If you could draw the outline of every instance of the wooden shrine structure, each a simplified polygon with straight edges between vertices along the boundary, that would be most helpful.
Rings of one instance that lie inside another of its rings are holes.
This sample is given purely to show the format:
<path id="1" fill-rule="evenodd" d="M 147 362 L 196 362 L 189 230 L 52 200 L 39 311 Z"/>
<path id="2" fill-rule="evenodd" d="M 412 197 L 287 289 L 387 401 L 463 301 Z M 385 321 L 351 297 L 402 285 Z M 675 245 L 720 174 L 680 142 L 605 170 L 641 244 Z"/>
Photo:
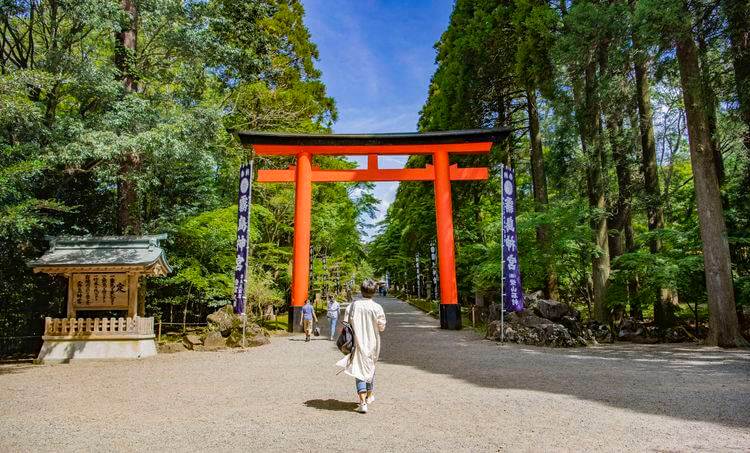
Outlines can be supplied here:
<path id="1" fill-rule="evenodd" d="M 237 133 L 243 145 L 252 147 L 258 156 L 290 156 L 295 158 L 297 164 L 281 170 L 258 170 L 258 183 L 295 183 L 295 200 L 292 290 L 290 324 L 296 327 L 300 309 L 308 297 L 310 263 L 309 259 L 312 183 L 332 182 L 387 181 L 433 181 L 435 198 L 440 290 L 440 326 L 445 329 L 461 329 L 461 317 L 456 283 L 451 181 L 484 180 L 488 178 L 488 167 L 462 168 L 450 163 L 450 154 L 477 154 L 488 153 L 492 146 L 510 133 L 509 128 L 420 133 L 372 134 L 298 134 L 243 131 Z M 337 170 L 324 170 L 312 165 L 314 155 L 368 155 L 367 169 Z M 378 165 L 378 155 L 411 155 L 415 154 L 432 156 L 432 163 L 423 168 L 381 169 Z"/>
<path id="2" fill-rule="evenodd" d="M 68 279 L 66 318 L 45 318 L 44 343 L 38 357 L 40 362 L 65 362 L 75 359 L 134 358 L 156 355 L 153 317 L 145 317 L 145 292 L 139 290 L 142 277 L 167 275 L 171 270 L 163 251 L 159 246 L 159 241 L 166 239 L 166 235 L 151 236 L 119 236 L 97 237 L 74 236 L 48 237 L 50 248 L 42 257 L 29 263 L 34 271 L 63 276 Z M 126 317 L 90 317 L 93 312 L 122 312 Z M 78 317 L 82 312 L 90 316 Z"/>

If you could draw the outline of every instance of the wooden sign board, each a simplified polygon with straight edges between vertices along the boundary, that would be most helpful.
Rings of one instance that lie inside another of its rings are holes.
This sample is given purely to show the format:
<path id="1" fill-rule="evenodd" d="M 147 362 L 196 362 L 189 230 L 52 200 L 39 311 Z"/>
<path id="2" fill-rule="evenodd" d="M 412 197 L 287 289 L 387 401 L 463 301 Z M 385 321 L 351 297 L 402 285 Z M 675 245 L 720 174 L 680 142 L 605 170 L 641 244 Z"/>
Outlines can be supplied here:
<path id="1" fill-rule="evenodd" d="M 129 275 L 125 273 L 73 273 L 70 280 L 71 289 L 70 293 L 72 308 L 76 310 L 127 310 L 129 306 Z"/>

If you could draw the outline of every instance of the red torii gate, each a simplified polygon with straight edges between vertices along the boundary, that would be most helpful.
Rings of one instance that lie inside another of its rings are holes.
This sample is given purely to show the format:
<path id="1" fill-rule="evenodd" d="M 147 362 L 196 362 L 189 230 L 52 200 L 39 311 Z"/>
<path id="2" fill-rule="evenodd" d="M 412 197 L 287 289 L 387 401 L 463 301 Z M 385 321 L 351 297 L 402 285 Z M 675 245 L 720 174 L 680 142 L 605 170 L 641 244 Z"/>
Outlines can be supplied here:
<path id="1" fill-rule="evenodd" d="M 308 296 L 310 263 L 309 258 L 312 193 L 312 182 L 420 181 L 433 181 L 435 190 L 436 219 L 440 286 L 440 323 L 442 329 L 461 329 L 461 319 L 456 283 L 453 220 L 452 213 L 451 181 L 470 180 L 487 180 L 488 168 L 460 168 L 449 163 L 449 153 L 488 153 L 493 145 L 509 133 L 508 129 L 482 129 L 476 130 L 418 133 L 376 134 L 308 134 L 268 133 L 247 131 L 237 132 L 242 144 L 253 147 L 257 155 L 296 156 L 296 164 L 284 170 L 259 170 L 257 181 L 263 183 L 294 182 L 296 186 L 293 253 L 292 298 L 289 323 L 296 328 L 300 309 Z M 342 170 L 322 170 L 311 165 L 313 155 L 368 155 L 368 169 Z M 434 163 L 423 168 L 383 169 L 378 168 L 378 155 L 408 155 L 412 154 L 430 154 Z"/>

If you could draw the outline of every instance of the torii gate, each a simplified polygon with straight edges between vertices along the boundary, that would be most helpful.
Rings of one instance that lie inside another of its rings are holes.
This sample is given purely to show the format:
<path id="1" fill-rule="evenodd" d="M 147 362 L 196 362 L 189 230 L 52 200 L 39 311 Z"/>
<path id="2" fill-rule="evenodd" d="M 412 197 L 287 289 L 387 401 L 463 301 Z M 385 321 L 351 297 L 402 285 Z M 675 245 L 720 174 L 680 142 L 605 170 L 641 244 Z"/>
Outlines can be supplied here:
<path id="1" fill-rule="evenodd" d="M 237 133 L 244 146 L 253 146 L 256 155 L 296 156 L 296 164 L 284 170 L 259 170 L 257 181 L 263 183 L 295 182 L 295 207 L 293 252 L 292 297 L 289 321 L 296 330 L 301 309 L 308 296 L 310 263 L 309 258 L 312 193 L 312 182 L 420 181 L 434 182 L 440 286 L 440 328 L 457 330 L 461 328 L 461 317 L 457 291 L 455 269 L 454 234 L 452 210 L 451 181 L 474 180 L 487 180 L 488 168 L 460 168 L 449 163 L 449 153 L 488 153 L 493 145 L 510 133 L 507 129 L 471 130 L 422 133 L 373 134 L 298 134 L 243 131 Z M 368 169 L 340 170 L 322 170 L 311 165 L 313 155 L 368 155 Z M 378 155 L 408 155 L 412 154 L 431 154 L 433 164 L 423 168 L 383 169 L 378 168 Z"/>

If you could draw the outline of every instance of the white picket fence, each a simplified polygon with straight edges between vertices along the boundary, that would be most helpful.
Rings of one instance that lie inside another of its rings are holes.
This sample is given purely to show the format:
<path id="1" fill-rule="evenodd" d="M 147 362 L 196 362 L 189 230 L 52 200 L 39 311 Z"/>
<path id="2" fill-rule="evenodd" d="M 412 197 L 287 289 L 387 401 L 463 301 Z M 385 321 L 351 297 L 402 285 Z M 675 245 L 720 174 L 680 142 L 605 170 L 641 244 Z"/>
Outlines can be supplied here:
<path id="1" fill-rule="evenodd" d="M 56 337 L 85 336 L 106 337 L 137 336 L 146 336 L 154 334 L 154 317 L 114 318 L 57 318 L 45 317 L 45 336 Z"/>

